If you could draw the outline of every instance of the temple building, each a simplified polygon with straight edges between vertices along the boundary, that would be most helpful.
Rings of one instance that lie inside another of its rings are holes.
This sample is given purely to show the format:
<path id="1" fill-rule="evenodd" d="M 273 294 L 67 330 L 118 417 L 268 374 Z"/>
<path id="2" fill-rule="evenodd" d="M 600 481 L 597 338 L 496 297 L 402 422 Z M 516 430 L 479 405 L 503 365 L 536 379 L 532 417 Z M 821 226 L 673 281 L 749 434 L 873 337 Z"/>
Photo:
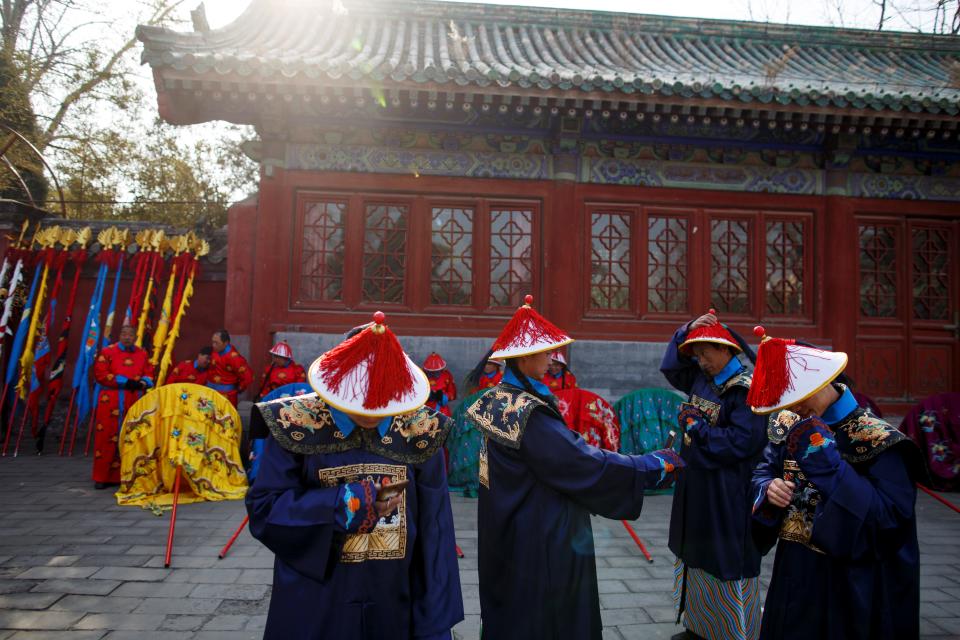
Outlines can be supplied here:
<path id="1" fill-rule="evenodd" d="M 258 193 L 230 210 L 225 325 L 245 341 L 258 367 L 275 337 L 285 337 L 305 362 L 379 308 L 415 356 L 438 348 L 459 375 L 476 362 L 525 294 L 532 293 L 540 310 L 579 340 L 569 350 L 572 368 L 587 387 L 605 390 L 611 399 L 634 388 L 663 385 L 656 368 L 664 343 L 679 324 L 712 308 L 742 333 L 762 322 L 770 335 L 796 336 L 849 353 L 856 386 L 884 406 L 901 408 L 928 394 L 960 388 L 960 40 L 955 37 L 432 1 L 253 0 L 241 17 L 223 29 L 184 33 L 142 26 L 143 60 L 153 68 L 161 117 L 177 125 L 219 120 L 254 125 L 259 138 L 246 149 L 262 167 Z"/>

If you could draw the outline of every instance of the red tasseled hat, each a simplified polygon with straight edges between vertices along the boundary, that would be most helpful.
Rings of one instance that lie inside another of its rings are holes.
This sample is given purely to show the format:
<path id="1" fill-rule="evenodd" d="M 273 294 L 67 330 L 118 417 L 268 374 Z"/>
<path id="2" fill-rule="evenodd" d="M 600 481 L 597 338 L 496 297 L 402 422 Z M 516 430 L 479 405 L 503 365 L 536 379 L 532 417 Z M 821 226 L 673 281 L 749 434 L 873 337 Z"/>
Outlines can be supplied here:
<path id="1" fill-rule="evenodd" d="M 426 371 L 440 371 L 446 368 L 447 364 L 443 358 L 437 352 L 431 352 L 424 361 L 422 367 Z"/>
<path id="2" fill-rule="evenodd" d="M 761 338 L 761 343 L 757 351 L 757 358 L 747 401 L 754 413 L 765 414 L 790 407 L 808 398 L 828 384 L 842 372 L 848 362 L 846 353 L 828 351 L 796 344 L 794 340 L 767 337 L 763 327 L 759 326 L 754 329 L 754 334 Z"/>
<path id="3" fill-rule="evenodd" d="M 565 332 L 554 325 L 532 308 L 533 295 L 526 295 L 525 304 L 518 309 L 494 343 L 489 358 L 498 359 L 523 356 L 553 350 L 574 342 Z"/>
<path id="4" fill-rule="evenodd" d="M 710 326 L 699 327 L 689 332 L 686 339 L 678 348 L 681 354 L 689 357 L 693 357 L 692 345 L 698 343 L 709 343 L 732 347 L 738 353 L 742 352 L 742 349 L 728 329 L 718 322 L 717 324 Z M 710 308 L 709 313 L 716 315 L 716 311 Z"/>
<path id="5" fill-rule="evenodd" d="M 384 325 L 385 315 L 378 311 L 373 316 L 374 322 L 355 335 L 321 356 L 309 367 L 308 380 L 320 397 L 330 405 L 346 413 L 377 417 L 406 413 L 422 406 L 429 396 L 430 386 L 426 376 L 404 352 L 396 336 Z"/>
<path id="6" fill-rule="evenodd" d="M 279 341 L 269 352 L 270 354 L 275 355 L 292 360 L 293 359 L 293 355 L 291 347 L 284 341 Z"/>

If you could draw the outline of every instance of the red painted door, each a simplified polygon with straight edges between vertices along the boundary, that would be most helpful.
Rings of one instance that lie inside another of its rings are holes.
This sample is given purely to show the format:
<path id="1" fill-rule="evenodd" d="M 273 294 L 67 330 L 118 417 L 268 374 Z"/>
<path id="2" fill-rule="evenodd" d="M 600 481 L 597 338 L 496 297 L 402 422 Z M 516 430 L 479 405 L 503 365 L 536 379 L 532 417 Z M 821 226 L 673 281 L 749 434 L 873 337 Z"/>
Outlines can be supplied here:
<path id="1" fill-rule="evenodd" d="M 957 221 L 885 216 L 858 216 L 857 223 L 859 244 L 857 360 L 858 387 L 876 400 L 887 403 L 910 403 L 932 394 L 957 390 L 960 385 L 960 263 L 960 226 Z"/>

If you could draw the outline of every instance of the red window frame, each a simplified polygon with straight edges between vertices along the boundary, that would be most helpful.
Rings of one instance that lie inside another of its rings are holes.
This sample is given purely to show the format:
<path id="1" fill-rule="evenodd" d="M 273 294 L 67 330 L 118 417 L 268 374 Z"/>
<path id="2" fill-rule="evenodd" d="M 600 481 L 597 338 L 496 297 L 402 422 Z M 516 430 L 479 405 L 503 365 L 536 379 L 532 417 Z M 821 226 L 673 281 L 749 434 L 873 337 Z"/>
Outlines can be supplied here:
<path id="1" fill-rule="evenodd" d="M 712 287 L 713 260 L 712 249 L 712 222 L 731 220 L 746 223 L 747 297 L 747 311 L 739 313 L 724 311 L 724 317 L 740 321 L 759 321 L 763 320 L 813 322 L 815 278 L 814 265 L 814 212 L 791 210 L 749 210 L 737 208 L 663 206 L 640 203 L 612 203 L 600 201 L 586 201 L 584 209 L 584 224 L 589 233 L 585 243 L 583 284 L 584 290 L 583 317 L 587 319 L 620 318 L 642 321 L 676 320 L 690 317 L 715 305 L 715 293 Z M 616 310 L 599 308 L 593 305 L 591 291 L 593 271 L 593 240 L 592 220 L 594 214 L 621 214 L 629 216 L 631 263 L 629 290 L 629 310 Z M 649 304 L 650 270 L 649 240 L 650 220 L 654 217 L 682 218 L 686 221 L 686 241 L 687 245 L 685 283 L 687 295 L 685 303 L 676 309 L 663 311 L 653 310 Z M 803 285 L 800 296 L 801 311 L 795 314 L 776 314 L 768 311 L 765 284 L 768 278 L 766 229 L 769 222 L 798 222 L 802 224 L 803 255 L 801 260 Z"/>
<path id="2" fill-rule="evenodd" d="M 295 193 L 293 251 L 291 255 L 291 274 L 289 298 L 291 308 L 306 310 L 375 310 L 380 308 L 403 312 L 448 315 L 502 316 L 511 314 L 526 293 L 539 294 L 542 278 L 541 238 L 542 222 L 542 202 L 538 199 L 512 198 L 484 198 L 461 196 L 434 197 L 421 194 L 399 193 L 375 193 L 309 190 L 300 190 Z M 403 303 L 369 302 L 363 299 L 364 253 L 367 207 L 378 205 L 400 205 L 407 208 Z M 461 208 L 473 210 L 472 244 L 473 261 L 471 278 L 472 296 L 471 305 L 436 304 L 431 302 L 433 215 L 434 208 Z M 312 204 L 327 201 L 345 202 L 342 288 L 340 301 L 304 299 L 300 287 L 304 272 L 303 257 L 306 214 Z M 491 278 L 491 212 L 500 209 L 530 211 L 530 252 L 531 286 L 515 291 L 508 305 L 496 306 L 490 304 Z"/>

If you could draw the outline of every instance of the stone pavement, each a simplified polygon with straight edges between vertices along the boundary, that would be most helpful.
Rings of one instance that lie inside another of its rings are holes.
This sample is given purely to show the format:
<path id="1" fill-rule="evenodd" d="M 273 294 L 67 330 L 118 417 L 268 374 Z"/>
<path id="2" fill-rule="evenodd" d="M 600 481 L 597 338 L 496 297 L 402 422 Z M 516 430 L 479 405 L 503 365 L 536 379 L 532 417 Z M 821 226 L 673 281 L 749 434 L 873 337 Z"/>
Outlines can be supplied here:
<path id="1" fill-rule="evenodd" d="M 272 555 L 245 532 L 223 561 L 216 554 L 245 515 L 240 501 L 184 505 L 179 511 L 172 569 L 162 569 L 168 516 L 159 517 L 136 507 L 117 507 L 111 493 L 92 489 L 89 458 L 26 457 L 0 459 L 0 640 L 54 638 L 74 640 L 99 639 L 253 640 L 261 637 L 270 594 Z M 666 546 L 670 496 L 649 497 L 642 517 L 634 526 L 656 560 L 648 565 L 619 521 L 594 520 L 605 639 L 616 640 L 668 638 L 677 631 L 671 602 L 672 564 Z M 960 638 L 960 516 L 922 494 L 918 500 L 919 532 L 922 551 L 922 632 L 924 638 Z M 476 502 L 457 497 L 453 498 L 459 543 L 467 557 L 460 562 L 467 619 L 454 631 L 463 640 L 478 639 L 479 609 L 476 564 Z"/>

